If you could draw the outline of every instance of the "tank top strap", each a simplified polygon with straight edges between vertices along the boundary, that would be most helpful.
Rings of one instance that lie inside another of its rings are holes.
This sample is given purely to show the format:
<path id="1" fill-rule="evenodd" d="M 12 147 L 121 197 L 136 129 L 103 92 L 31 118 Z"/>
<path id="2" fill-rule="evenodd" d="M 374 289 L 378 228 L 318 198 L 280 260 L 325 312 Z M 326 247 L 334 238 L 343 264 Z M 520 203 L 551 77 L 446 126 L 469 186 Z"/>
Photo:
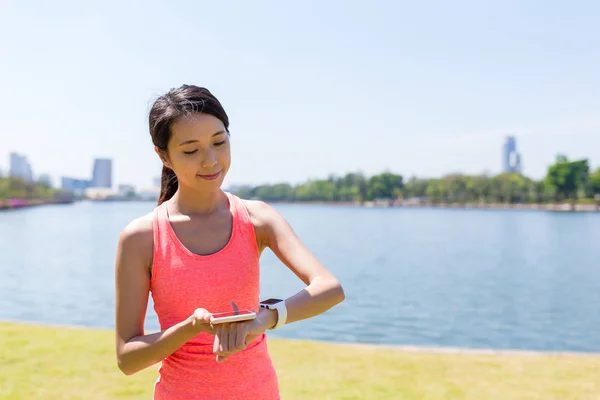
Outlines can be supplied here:
<path id="1" fill-rule="evenodd" d="M 156 207 L 154 211 L 154 226 L 159 228 L 159 232 L 166 232 L 166 228 L 169 223 L 168 216 L 166 209 L 166 202 L 163 203 Z"/>
<path id="2" fill-rule="evenodd" d="M 249 243 L 258 250 L 255 230 L 248 210 L 242 199 L 231 193 L 225 192 L 229 200 L 231 206 L 233 217 L 236 221 L 233 225 L 236 227 L 238 237 L 243 238 L 242 241 Z"/>
<path id="3" fill-rule="evenodd" d="M 166 203 L 162 203 L 153 209 L 153 265 L 159 265 L 163 261 L 165 246 L 169 243 L 168 232 L 168 226 L 169 222 L 166 208 Z"/>

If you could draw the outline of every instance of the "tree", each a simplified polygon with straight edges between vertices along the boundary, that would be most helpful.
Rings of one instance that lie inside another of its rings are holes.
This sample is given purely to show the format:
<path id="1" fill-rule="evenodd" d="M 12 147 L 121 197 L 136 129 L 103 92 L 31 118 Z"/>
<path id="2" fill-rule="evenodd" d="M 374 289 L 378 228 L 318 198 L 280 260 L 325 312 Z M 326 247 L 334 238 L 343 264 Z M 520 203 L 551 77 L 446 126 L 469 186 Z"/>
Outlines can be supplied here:
<path id="1" fill-rule="evenodd" d="M 384 199 L 396 199 L 401 192 L 403 185 L 403 176 L 387 172 L 386 172 L 381 174 L 372 176 L 368 181 L 367 186 L 367 200 Z"/>
<path id="2" fill-rule="evenodd" d="M 444 202 L 448 201 L 448 192 L 447 188 L 446 183 L 443 179 L 434 179 L 430 180 L 426 190 L 426 195 L 428 199 L 435 203 Z"/>
<path id="3" fill-rule="evenodd" d="M 598 167 L 594 172 L 589 175 L 589 179 L 593 193 L 596 194 L 600 194 L 600 167 Z"/>
<path id="4" fill-rule="evenodd" d="M 568 161 L 567 157 L 563 155 L 558 155 L 556 162 L 548 168 L 548 172 L 546 178 L 548 184 L 555 189 L 558 200 L 573 199 L 580 197 L 581 192 L 585 190 L 585 186 L 589 175 L 589 165 L 587 159 L 575 161 Z"/>
<path id="5" fill-rule="evenodd" d="M 357 201 L 359 202 L 364 201 L 367 195 L 367 181 L 365 177 L 362 173 L 349 173 L 340 178 L 336 182 L 336 187 L 338 191 L 338 199 L 342 201 Z"/>
<path id="6" fill-rule="evenodd" d="M 421 198 L 426 196 L 426 192 L 428 185 L 429 181 L 425 179 L 419 179 L 413 176 L 409 180 L 406 184 L 403 185 L 403 197 L 406 199 L 417 198 Z"/>

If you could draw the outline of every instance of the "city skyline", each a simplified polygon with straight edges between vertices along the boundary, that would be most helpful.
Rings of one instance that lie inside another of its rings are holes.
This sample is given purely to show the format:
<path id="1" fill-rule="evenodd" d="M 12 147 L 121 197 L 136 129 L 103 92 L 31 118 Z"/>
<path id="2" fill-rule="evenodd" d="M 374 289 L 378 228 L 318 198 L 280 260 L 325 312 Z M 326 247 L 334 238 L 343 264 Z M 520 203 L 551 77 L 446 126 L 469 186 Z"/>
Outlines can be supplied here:
<path id="1" fill-rule="evenodd" d="M 534 179 L 542 179 L 545 175 L 547 167 L 555 162 L 557 154 L 565 154 L 571 159 L 587 158 L 590 162 L 590 166 L 592 170 L 600 166 L 600 159 L 596 161 L 590 157 L 585 156 L 575 157 L 560 149 L 550 152 L 551 158 L 542 165 L 534 166 L 533 170 L 537 170 L 541 172 L 536 175 L 522 170 L 522 151 L 517 151 L 516 144 L 518 136 L 514 134 L 503 134 L 502 140 L 496 148 L 501 148 L 501 161 L 496 168 L 487 168 L 483 166 L 478 170 L 476 168 L 469 171 L 464 171 L 457 167 L 451 168 L 438 175 L 430 175 L 415 173 L 407 173 L 389 168 L 367 172 L 359 164 L 344 171 L 333 172 L 325 171 L 320 174 L 301 177 L 295 180 L 291 179 L 269 180 L 262 179 L 260 180 L 232 182 L 228 175 L 225 180 L 224 186 L 237 186 L 267 184 L 282 182 L 300 183 L 308 179 L 321 178 L 332 174 L 336 175 L 359 171 L 369 175 L 374 175 L 387 170 L 391 170 L 402 175 L 406 178 L 413 176 L 422 177 L 434 177 L 457 173 L 467 175 L 496 174 L 504 172 L 517 172 Z M 95 162 L 100 161 L 110 161 L 110 180 L 112 189 L 117 190 L 117 185 L 132 185 L 137 188 L 150 188 L 160 186 L 160 175 L 163 166 L 157 158 L 157 167 L 155 173 L 145 174 L 144 180 L 138 179 L 131 181 L 122 181 L 114 180 L 113 176 L 119 176 L 119 172 L 114 169 L 115 159 L 110 157 L 94 157 L 91 161 L 90 173 L 87 177 L 83 174 L 65 173 L 57 175 L 46 172 L 42 169 L 38 175 L 33 174 L 32 163 L 27 155 L 22 152 L 13 151 L 8 153 L 9 159 L 15 155 L 21 156 L 28 167 L 33 180 L 38 181 L 41 176 L 45 182 L 52 182 L 54 187 L 60 187 L 64 178 L 90 182 L 87 186 L 93 185 L 94 180 Z M 11 164 L 10 160 L 5 168 L 0 161 L 0 171 L 5 171 L 5 174 L 11 175 Z M 516 163 L 514 167 L 509 167 L 509 163 Z M 97 187 L 106 187 L 101 184 Z"/>
<path id="2" fill-rule="evenodd" d="M 89 179 L 83 178 L 76 178 L 72 176 L 61 176 L 61 189 L 82 193 L 88 189 L 108 189 L 113 190 L 116 186 L 112 179 L 113 173 L 113 161 L 109 158 L 95 158 L 93 161 L 93 166 L 91 176 Z M 119 188 L 124 184 L 119 184 Z"/>
<path id="3" fill-rule="evenodd" d="M 138 185 L 128 182 L 121 182 L 113 181 L 113 158 L 99 157 L 92 160 L 91 178 L 69 174 L 56 177 L 59 183 L 53 187 L 82 192 L 88 188 L 109 188 L 116 192 L 128 191 L 132 188 L 136 190 L 150 190 L 160 187 L 160 175 L 154 175 L 149 183 Z M 527 174 L 522 168 L 522 153 L 518 151 L 517 143 L 519 138 L 513 134 L 507 134 L 499 149 L 501 160 L 498 173 L 506 172 L 519 173 L 534 179 L 539 179 L 544 177 L 534 177 Z M 31 175 L 32 166 L 28 161 L 27 155 L 12 152 L 9 153 L 10 163 L 9 171 L 12 171 L 12 159 L 19 158 L 21 165 L 25 165 Z M 453 169 L 439 176 L 449 175 L 457 173 L 467 175 L 481 175 L 491 172 L 487 170 L 483 170 L 478 173 L 469 174 Z M 32 174 L 32 180 L 50 182 L 54 181 L 50 175 L 42 172 L 37 178 Z M 224 186 L 237 187 L 257 184 L 252 182 L 240 182 L 228 183 L 224 182 Z M 413 176 L 420 178 L 431 178 L 431 176 L 417 175 L 407 175 L 399 171 L 390 171 L 402 175 L 406 180 Z M 280 182 L 301 183 L 311 178 L 307 176 L 305 179 L 294 182 L 286 180 L 267 182 L 263 181 L 264 184 L 272 184 Z M 600 168 L 600 164 L 596 164 L 590 159 L 590 169 Z M 341 173 L 357 172 L 362 169 L 356 168 Z M 332 174 L 326 173 L 313 178 L 323 178 Z M 564 153 L 557 149 L 555 156 Z M 366 175 L 372 175 L 383 172 L 382 170 Z M 557 161 L 555 157 L 548 165 Z"/>
<path id="4" fill-rule="evenodd" d="M 7 168 L 0 168 L 3 175 L 21 178 L 28 182 L 43 182 L 52 187 L 59 188 L 64 188 L 65 181 L 72 182 L 76 185 L 84 185 L 81 187 L 110 188 L 114 189 L 119 186 L 128 187 L 133 185 L 127 182 L 114 182 L 112 178 L 113 172 L 113 159 L 105 157 L 98 157 L 91 160 L 92 167 L 89 175 L 72 173 L 58 176 L 53 176 L 45 172 L 34 174 L 32 164 L 26 154 L 15 152 L 9 152 L 8 155 L 9 160 Z M 145 186 L 149 187 L 155 185 L 160 186 L 160 177 L 153 177 L 152 182 Z"/>

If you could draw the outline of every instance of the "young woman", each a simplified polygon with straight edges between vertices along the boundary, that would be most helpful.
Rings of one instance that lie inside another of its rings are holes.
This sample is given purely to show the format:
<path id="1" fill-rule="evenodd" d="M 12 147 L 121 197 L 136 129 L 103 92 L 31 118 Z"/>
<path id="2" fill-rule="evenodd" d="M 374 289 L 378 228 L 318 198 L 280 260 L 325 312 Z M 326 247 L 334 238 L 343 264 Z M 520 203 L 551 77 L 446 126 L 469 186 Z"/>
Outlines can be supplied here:
<path id="1" fill-rule="evenodd" d="M 279 399 L 278 380 L 268 352 L 265 332 L 292 322 L 317 316 L 344 300 L 344 292 L 339 282 L 306 248 L 283 217 L 265 202 L 244 200 L 220 189 L 231 163 L 229 120 L 220 102 L 206 88 L 184 85 L 156 99 L 149 114 L 149 129 L 155 149 L 163 164 L 160 199 L 154 211 L 131 222 L 120 234 L 116 260 L 116 352 L 118 365 L 123 373 L 130 375 L 160 362 L 159 376 L 154 386 L 154 400 L 210 399 Z M 267 246 L 307 287 L 287 299 L 259 299 L 259 257 Z M 257 316 L 249 321 L 212 324 L 210 316 L 214 313 L 252 309 Z M 161 328 L 160 333 L 144 334 L 144 320 L 150 292 Z"/>

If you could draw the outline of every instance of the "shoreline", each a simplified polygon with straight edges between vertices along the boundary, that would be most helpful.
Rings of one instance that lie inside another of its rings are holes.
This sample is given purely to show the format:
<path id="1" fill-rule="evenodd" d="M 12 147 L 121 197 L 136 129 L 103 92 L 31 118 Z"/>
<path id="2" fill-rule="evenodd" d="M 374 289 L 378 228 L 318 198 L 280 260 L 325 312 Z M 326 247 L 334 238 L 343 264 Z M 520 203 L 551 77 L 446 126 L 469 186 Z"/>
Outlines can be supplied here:
<path id="1" fill-rule="evenodd" d="M 454 209 L 497 210 L 513 210 L 567 212 L 600 212 L 600 204 L 554 203 L 444 203 L 397 201 L 370 201 L 362 202 L 340 201 L 300 201 L 272 200 L 267 202 L 273 204 L 300 204 L 341 206 L 367 208 L 407 208 Z"/>
<path id="2" fill-rule="evenodd" d="M 600 358 L 600 351 L 552 351 L 517 349 L 503 349 L 464 347 L 441 346 L 426 346 L 391 344 L 379 344 L 359 342 L 326 341 L 322 340 L 278 337 L 268 337 L 269 340 L 294 342 L 295 343 L 309 343 L 331 345 L 342 347 L 361 348 L 365 349 L 398 351 L 407 353 L 430 354 L 476 355 L 507 356 L 553 357 L 573 357 Z M 85 326 L 81 325 L 48 323 L 24 320 L 4 319 L 0 319 L 0 324 L 24 325 L 45 328 L 81 330 L 106 331 L 112 332 L 115 328 Z"/>
<path id="3" fill-rule="evenodd" d="M 43 200 L 37 199 L 33 200 L 19 199 L 9 199 L 5 200 L 0 200 L 0 211 L 13 210 L 42 206 L 47 205 L 53 205 L 72 204 L 75 202 L 71 200 Z"/>
<path id="4" fill-rule="evenodd" d="M 447 202 L 434 202 L 414 200 L 397 200 L 355 201 L 331 201 L 313 200 L 307 201 L 285 200 L 263 200 L 271 204 L 306 205 L 317 205 L 365 208 L 390 208 L 435 209 L 478 210 L 506 210 L 529 211 L 572 212 L 579 212 L 596 213 L 600 212 L 600 201 L 595 204 L 585 203 L 492 203 L 475 202 L 471 203 Z M 39 200 L 9 199 L 0 201 L 0 211 L 21 209 L 47 205 L 68 205 L 82 200 Z M 88 201 L 101 202 L 117 202 L 156 201 L 153 199 L 117 199 L 103 200 L 87 199 Z M 256 197 L 252 200 L 261 200 Z"/>

